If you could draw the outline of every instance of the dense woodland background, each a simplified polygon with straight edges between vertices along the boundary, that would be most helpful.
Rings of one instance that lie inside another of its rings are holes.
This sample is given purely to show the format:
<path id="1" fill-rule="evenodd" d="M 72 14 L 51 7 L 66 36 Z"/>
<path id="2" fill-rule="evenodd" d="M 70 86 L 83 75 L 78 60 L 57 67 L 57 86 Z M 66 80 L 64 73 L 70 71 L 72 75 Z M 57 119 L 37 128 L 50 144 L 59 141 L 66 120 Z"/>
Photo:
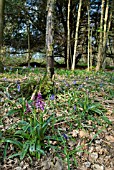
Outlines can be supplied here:
<path id="1" fill-rule="evenodd" d="M 66 0 L 51 0 L 45 1 L 28 0 L 24 1 L 18 0 L 19 1 L 11 0 L 1 0 L 0 3 L 0 33 L 1 55 L 1 62 L 5 64 L 4 62 L 6 58 L 13 55 L 22 56 L 26 54 L 23 61 L 25 64 L 25 59 L 26 57 L 26 62 L 30 62 L 33 55 L 37 52 L 43 53 L 46 56 L 48 56 L 47 51 L 48 46 L 46 43 L 47 37 L 51 37 L 52 40 L 49 45 L 53 53 L 49 54 L 55 56 L 53 58 L 60 57 L 67 68 L 71 68 L 73 70 L 81 59 L 84 63 L 88 64 L 88 69 L 92 68 L 92 66 L 95 66 L 97 71 L 101 68 L 105 68 L 107 61 L 109 65 L 114 63 L 114 4 L 113 0 L 87 0 L 83 1 L 75 0 L 70 1 Z M 47 24 L 53 32 L 47 33 L 46 31 L 48 28 Z M 52 19 L 50 20 L 47 17 L 50 10 Z"/>

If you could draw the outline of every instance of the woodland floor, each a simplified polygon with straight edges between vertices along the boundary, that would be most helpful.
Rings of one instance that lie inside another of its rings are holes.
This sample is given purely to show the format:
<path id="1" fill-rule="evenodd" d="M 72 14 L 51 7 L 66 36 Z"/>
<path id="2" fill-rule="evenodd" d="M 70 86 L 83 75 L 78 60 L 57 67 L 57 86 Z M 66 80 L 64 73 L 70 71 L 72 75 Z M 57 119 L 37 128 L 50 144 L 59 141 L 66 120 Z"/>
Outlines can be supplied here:
<path id="1" fill-rule="evenodd" d="M 66 142 L 69 151 L 73 151 L 75 147 L 76 148 L 81 147 L 81 151 L 77 152 L 72 156 L 74 157 L 70 156 L 70 170 L 114 170 L 114 95 L 113 97 L 114 91 L 114 71 L 104 71 L 106 72 L 97 74 L 91 73 L 87 74 L 80 71 L 75 74 L 68 72 L 67 71 L 66 75 L 64 71 L 60 73 L 62 74 L 55 73 L 55 79 L 56 85 L 58 89 L 63 87 L 63 79 L 65 83 L 65 87 L 69 92 L 73 92 L 75 89 L 74 85 L 76 85 L 79 90 L 86 93 L 86 90 L 89 89 L 90 94 L 90 98 L 94 99 L 94 102 L 100 103 L 106 111 L 105 114 L 111 123 L 109 124 L 106 122 L 100 123 L 97 121 L 92 122 L 92 120 L 88 120 L 86 124 L 82 124 L 81 128 L 77 128 L 75 121 L 71 119 L 69 121 L 68 116 L 69 109 L 67 103 L 70 100 L 67 100 L 69 94 L 67 91 L 63 95 L 62 93 L 56 94 L 57 98 L 53 101 L 56 106 L 58 102 L 63 102 L 64 104 L 59 106 L 55 109 L 57 118 L 62 113 L 66 115 L 66 119 L 62 120 L 61 122 L 57 122 L 55 126 L 57 128 L 62 128 L 68 136 L 72 136 L 73 140 L 69 137 Z M 64 150 L 62 154 L 63 147 L 61 145 L 60 148 L 61 152 L 57 154 L 52 148 L 38 161 L 34 157 L 32 163 L 27 156 L 24 160 L 20 161 L 19 158 L 8 159 L 6 156 L 5 160 L 2 159 L 3 155 L 4 144 L 0 144 L 1 147 L 0 152 L 0 170 L 66 170 L 68 169 L 64 152 Z M 18 75 L 17 78 L 12 75 L 5 74 L 1 74 L 0 77 L 2 81 L 5 77 L 10 82 L 19 79 L 20 81 L 28 78 L 28 76 Z M 1 123 L 0 127 L 1 131 L 5 131 L 11 123 L 17 121 L 17 117 L 12 117 L 5 118 L 5 127 Z M 5 109 L 3 105 L 5 100 L 3 95 L 0 95 L 2 101 L 0 105 L 1 115 L 3 116 L 7 113 L 7 109 Z M 8 156 L 14 151 L 11 144 L 8 149 L 7 155 Z M 35 73 L 31 72 L 29 76 L 34 76 Z M 72 82 L 76 80 L 76 84 L 72 85 Z M 57 145 L 56 140 L 52 145 Z M 69 122 L 73 125 L 70 128 Z M 0 85 L 4 82 L 1 81 Z M 64 121 L 68 119 L 68 122 Z M 52 111 L 50 107 L 50 112 Z M 75 161 L 73 160 L 75 156 Z M 83 84 L 83 86 L 79 87 Z M 111 81 L 108 80 L 111 79 Z"/>

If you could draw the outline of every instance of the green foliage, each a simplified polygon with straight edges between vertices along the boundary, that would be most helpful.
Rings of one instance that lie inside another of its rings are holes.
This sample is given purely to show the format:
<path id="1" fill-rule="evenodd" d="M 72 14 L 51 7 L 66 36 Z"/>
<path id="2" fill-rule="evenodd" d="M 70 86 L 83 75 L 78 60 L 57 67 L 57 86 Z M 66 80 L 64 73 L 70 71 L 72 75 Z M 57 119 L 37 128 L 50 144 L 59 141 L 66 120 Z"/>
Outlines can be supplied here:
<path id="1" fill-rule="evenodd" d="M 97 105 L 96 103 L 91 101 L 91 99 L 89 99 L 88 95 L 85 95 L 84 98 L 79 99 L 77 103 L 77 104 L 79 108 L 79 110 L 80 108 L 85 116 L 88 115 L 95 115 L 93 114 L 102 115 L 103 114 L 102 110 L 103 110 L 102 106 L 98 103 Z"/>
<path id="2" fill-rule="evenodd" d="M 6 143 L 6 146 L 4 150 L 4 157 L 6 157 L 7 144 L 9 143 L 13 145 L 16 149 L 16 153 L 15 153 L 8 158 L 11 158 L 17 156 L 19 156 L 21 160 L 24 159 L 25 156 L 33 156 L 39 159 L 41 154 L 45 154 L 45 151 L 44 151 L 48 144 L 46 142 L 47 135 L 46 133 L 50 127 L 49 125 L 53 119 L 53 114 L 47 118 L 45 118 L 45 111 L 38 110 L 33 106 L 32 105 L 31 101 L 28 103 L 31 103 L 31 108 L 30 106 L 31 112 L 25 112 L 27 108 L 26 107 L 25 101 L 24 99 L 21 111 L 23 111 L 23 116 L 22 116 L 20 121 L 16 123 L 12 124 L 10 128 L 6 130 L 5 134 L 3 134 L 0 143 Z M 16 112 L 15 110 L 12 110 L 6 115 L 10 116 Z M 20 104 L 22 104 L 21 102 Z"/>

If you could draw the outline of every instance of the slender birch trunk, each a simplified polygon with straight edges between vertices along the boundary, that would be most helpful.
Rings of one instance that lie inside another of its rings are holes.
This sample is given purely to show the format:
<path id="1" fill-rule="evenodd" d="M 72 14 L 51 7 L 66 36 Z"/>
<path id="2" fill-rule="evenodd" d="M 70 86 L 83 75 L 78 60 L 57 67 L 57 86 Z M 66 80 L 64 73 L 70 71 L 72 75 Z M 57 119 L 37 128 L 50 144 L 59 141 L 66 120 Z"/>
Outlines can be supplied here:
<path id="1" fill-rule="evenodd" d="M 70 55 L 70 22 L 69 24 L 70 18 L 70 0 L 68 2 L 68 10 L 67 23 L 67 69 L 69 69 L 69 65 Z"/>
<path id="2" fill-rule="evenodd" d="M 103 18 L 104 10 L 104 6 L 105 0 L 102 0 L 101 10 L 101 14 L 100 25 L 100 37 L 99 42 L 98 53 L 97 60 L 96 71 L 99 71 L 101 67 L 102 57 L 102 52 L 103 48 L 102 50 L 103 46 Z"/>
<path id="3" fill-rule="evenodd" d="M 27 29 L 28 41 L 28 54 L 27 59 L 28 67 L 30 67 L 30 62 L 31 58 L 30 51 L 30 26 L 28 22 Z"/>
<path id="4" fill-rule="evenodd" d="M 106 53 L 106 48 L 108 36 L 108 33 L 110 29 L 112 16 L 112 11 L 111 9 L 110 16 L 109 15 L 109 4 L 109 0 L 107 0 L 106 8 L 105 12 L 104 27 L 104 31 L 103 46 L 103 57 L 102 68 L 105 69 L 105 65 Z M 112 7 L 113 2 L 111 5 Z M 109 18 L 108 20 L 108 15 L 109 17 Z"/>
<path id="5" fill-rule="evenodd" d="M 93 58 L 93 57 L 92 50 L 93 52 L 92 47 L 92 35 L 93 29 L 91 29 L 90 34 L 90 68 L 92 71 Z"/>
<path id="6" fill-rule="evenodd" d="M 52 78 L 54 74 L 54 58 L 53 54 L 54 46 L 54 21 L 53 17 L 54 13 L 54 8 L 55 0 L 48 0 L 47 5 L 47 14 L 46 29 L 46 49 L 47 65 L 47 72 L 50 76 Z"/>
<path id="7" fill-rule="evenodd" d="M 82 0 L 80 0 L 79 3 L 78 13 L 76 27 L 75 38 L 74 51 L 73 57 L 72 70 L 76 69 L 75 68 L 75 62 L 77 49 L 78 39 L 78 35 L 79 25 L 81 13 Z"/>

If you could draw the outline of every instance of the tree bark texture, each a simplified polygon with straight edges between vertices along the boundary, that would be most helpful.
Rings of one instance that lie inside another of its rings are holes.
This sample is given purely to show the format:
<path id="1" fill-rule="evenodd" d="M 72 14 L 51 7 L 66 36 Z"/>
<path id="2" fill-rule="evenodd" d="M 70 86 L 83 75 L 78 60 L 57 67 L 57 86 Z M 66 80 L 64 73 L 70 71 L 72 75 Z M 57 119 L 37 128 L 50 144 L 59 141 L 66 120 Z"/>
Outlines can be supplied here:
<path id="1" fill-rule="evenodd" d="M 3 27 L 4 23 L 3 25 L 4 21 L 4 12 L 5 0 L 0 0 L 0 72 L 3 72 L 3 65 L 1 60 L 2 56 L 2 52 L 3 40 Z"/>
<path id="2" fill-rule="evenodd" d="M 28 52 L 27 59 L 28 67 L 30 67 L 31 54 L 30 53 L 30 24 L 28 22 L 27 26 L 27 30 L 28 40 Z"/>
<path id="3" fill-rule="evenodd" d="M 102 68 L 105 69 L 105 64 L 106 66 L 105 62 L 106 56 L 107 43 L 109 31 L 110 31 L 111 23 L 114 24 L 111 22 L 114 22 L 114 20 L 112 20 L 112 17 L 113 7 L 114 9 L 113 4 L 114 3 L 113 0 L 111 4 L 110 15 L 109 12 L 109 0 L 107 0 L 106 8 L 105 12 L 105 16 L 104 23 L 105 21 L 104 26 L 104 32 L 103 47 L 103 57 Z"/>
<path id="4" fill-rule="evenodd" d="M 70 0 L 68 2 L 68 10 L 67 23 L 67 69 L 69 69 L 69 65 L 70 55 L 70 22 L 69 24 L 70 18 Z"/>
<path id="5" fill-rule="evenodd" d="M 88 68 L 88 72 L 90 69 L 90 5 L 88 1 L 87 12 L 88 10 L 88 63 L 87 61 Z"/>
<path id="6" fill-rule="evenodd" d="M 98 53 L 97 60 L 96 71 L 99 71 L 101 67 L 102 59 L 103 43 L 103 18 L 104 10 L 104 6 L 105 0 L 102 0 L 101 10 L 101 14 L 100 25 L 100 37 L 99 42 Z"/>
<path id="7" fill-rule="evenodd" d="M 75 38 L 74 51 L 73 57 L 72 70 L 76 69 L 75 68 L 75 62 L 77 49 L 78 39 L 78 35 L 79 25 L 81 13 L 82 0 L 80 0 L 79 3 L 78 13 L 76 27 Z"/>
<path id="8" fill-rule="evenodd" d="M 3 29 L 4 15 L 4 8 L 5 0 L 0 0 L 0 49 L 2 47 L 3 43 Z"/>
<path id="9" fill-rule="evenodd" d="M 54 13 L 54 8 L 55 0 L 48 0 L 47 5 L 47 14 L 46 29 L 46 49 L 47 65 L 47 72 L 50 76 L 52 78 L 54 74 L 54 58 L 53 54 L 54 44 L 54 17 L 53 19 Z"/>
<path id="10" fill-rule="evenodd" d="M 112 34 L 113 38 L 112 47 L 113 54 L 114 52 L 114 1 L 112 1 Z M 113 64 L 114 62 L 114 57 L 113 59 Z"/>

